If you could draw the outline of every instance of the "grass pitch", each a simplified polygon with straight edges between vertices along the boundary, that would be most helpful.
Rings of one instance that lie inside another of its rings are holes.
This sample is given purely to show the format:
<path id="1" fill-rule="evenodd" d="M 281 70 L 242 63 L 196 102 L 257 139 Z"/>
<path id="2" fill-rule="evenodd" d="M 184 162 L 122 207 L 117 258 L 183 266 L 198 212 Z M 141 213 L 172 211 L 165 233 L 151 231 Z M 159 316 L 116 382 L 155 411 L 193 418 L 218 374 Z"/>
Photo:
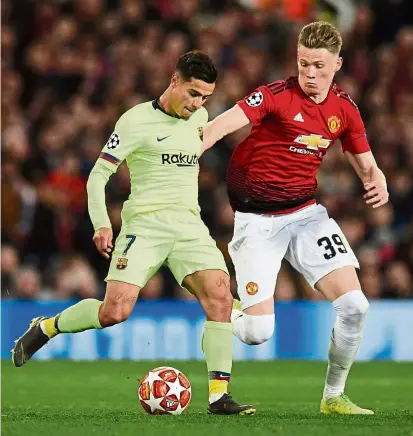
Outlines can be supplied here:
<path id="1" fill-rule="evenodd" d="M 376 416 L 327 416 L 317 413 L 324 382 L 326 364 L 319 362 L 289 361 L 255 362 L 235 362 L 233 368 L 231 390 L 236 401 L 255 404 L 258 413 L 253 416 L 211 416 L 206 414 L 207 387 L 205 362 L 141 362 L 119 361 L 79 362 L 58 361 L 46 362 L 31 361 L 22 368 L 14 368 L 10 362 L 2 361 L 2 436 L 70 436 L 97 435 L 101 436 L 204 435 L 242 436 L 271 435 L 311 436 L 316 435 L 353 436 L 413 436 L 413 364 L 385 362 L 357 363 L 351 371 L 346 392 L 360 406 L 375 409 Z M 182 416 L 152 416 L 145 414 L 137 399 L 137 385 L 140 378 L 147 370 L 160 365 L 176 366 L 187 375 L 192 385 L 193 398 L 189 409 Z"/>

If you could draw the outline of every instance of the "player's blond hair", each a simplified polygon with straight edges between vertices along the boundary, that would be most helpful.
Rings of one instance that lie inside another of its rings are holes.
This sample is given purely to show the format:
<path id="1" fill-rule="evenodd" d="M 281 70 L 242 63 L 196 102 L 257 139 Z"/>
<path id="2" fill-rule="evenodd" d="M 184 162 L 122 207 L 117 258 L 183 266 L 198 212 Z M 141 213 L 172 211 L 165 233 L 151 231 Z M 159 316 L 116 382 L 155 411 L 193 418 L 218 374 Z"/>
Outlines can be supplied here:
<path id="1" fill-rule="evenodd" d="M 299 35 L 298 44 L 311 49 L 325 48 L 330 52 L 337 55 L 340 51 L 342 46 L 342 38 L 337 28 L 328 22 L 322 21 L 318 21 L 310 23 L 303 27 Z"/>

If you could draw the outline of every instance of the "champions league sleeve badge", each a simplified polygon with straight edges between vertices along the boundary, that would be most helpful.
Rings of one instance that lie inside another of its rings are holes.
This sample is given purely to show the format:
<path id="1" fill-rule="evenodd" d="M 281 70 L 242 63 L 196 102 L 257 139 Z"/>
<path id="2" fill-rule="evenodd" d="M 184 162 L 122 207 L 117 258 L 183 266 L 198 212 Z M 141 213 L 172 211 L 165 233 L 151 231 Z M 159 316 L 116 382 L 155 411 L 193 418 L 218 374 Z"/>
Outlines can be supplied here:
<path id="1" fill-rule="evenodd" d="M 246 102 L 249 106 L 254 107 L 256 107 L 262 104 L 264 98 L 262 92 L 260 91 L 258 91 L 253 94 L 251 94 L 248 98 L 247 96 Z"/>
<path id="2" fill-rule="evenodd" d="M 113 132 L 109 138 L 106 144 L 107 149 L 112 150 L 117 148 L 120 144 L 120 138 L 118 134 L 114 132 Z"/>

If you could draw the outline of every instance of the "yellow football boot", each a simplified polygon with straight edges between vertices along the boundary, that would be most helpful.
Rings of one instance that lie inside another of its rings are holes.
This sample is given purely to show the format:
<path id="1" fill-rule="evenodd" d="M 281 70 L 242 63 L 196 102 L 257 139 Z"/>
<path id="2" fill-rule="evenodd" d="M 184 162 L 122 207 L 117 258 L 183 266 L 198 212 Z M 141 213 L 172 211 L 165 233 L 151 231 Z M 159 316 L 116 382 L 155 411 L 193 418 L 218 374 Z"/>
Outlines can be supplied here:
<path id="1" fill-rule="evenodd" d="M 353 415 L 357 415 L 362 414 L 371 415 L 375 413 L 371 410 L 361 408 L 352 402 L 345 394 L 341 394 L 340 396 L 331 398 L 326 400 L 322 399 L 320 407 L 320 412 L 326 414 L 334 414 Z"/>

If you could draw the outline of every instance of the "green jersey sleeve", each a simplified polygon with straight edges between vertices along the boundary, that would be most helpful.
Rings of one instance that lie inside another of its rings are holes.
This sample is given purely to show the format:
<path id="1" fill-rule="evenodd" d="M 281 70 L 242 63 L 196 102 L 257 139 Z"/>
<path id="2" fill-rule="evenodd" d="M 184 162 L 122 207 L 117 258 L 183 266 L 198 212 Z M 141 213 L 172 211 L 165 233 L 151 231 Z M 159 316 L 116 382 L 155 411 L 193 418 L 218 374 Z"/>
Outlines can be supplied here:
<path id="1" fill-rule="evenodd" d="M 133 152 L 138 148 L 138 136 L 136 130 L 136 124 L 132 123 L 131 118 L 128 114 L 124 114 L 118 121 L 115 126 L 114 132 L 112 133 L 99 156 L 101 163 L 113 172 L 116 172 L 118 166 Z"/>
<path id="2" fill-rule="evenodd" d="M 89 214 L 95 230 L 104 227 L 110 228 L 111 224 L 108 215 L 105 200 L 105 187 L 111 175 L 116 172 L 118 167 L 129 155 L 135 151 L 138 146 L 137 139 L 139 135 L 136 124 L 130 114 L 126 113 L 116 123 L 114 131 L 103 148 L 96 163 L 89 176 L 87 186 Z"/>
<path id="3" fill-rule="evenodd" d="M 105 196 L 105 187 L 110 177 L 113 173 L 113 170 L 106 167 L 100 158 L 96 163 L 89 176 L 87 184 L 88 204 L 88 211 L 95 231 L 104 227 L 111 228 L 111 223 L 107 212 Z"/>

